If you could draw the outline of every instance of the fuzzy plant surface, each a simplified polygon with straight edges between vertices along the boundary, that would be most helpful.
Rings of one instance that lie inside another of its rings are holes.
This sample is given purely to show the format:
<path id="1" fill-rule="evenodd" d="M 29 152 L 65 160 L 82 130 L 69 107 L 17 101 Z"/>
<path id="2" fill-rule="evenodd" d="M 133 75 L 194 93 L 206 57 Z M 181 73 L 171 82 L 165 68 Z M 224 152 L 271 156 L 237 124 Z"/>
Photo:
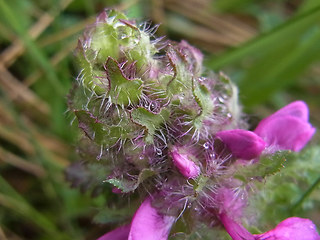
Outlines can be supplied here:
<path id="1" fill-rule="evenodd" d="M 316 240 L 320 239 L 315 226 L 310 220 L 296 217 L 287 218 L 271 231 L 253 235 L 243 226 L 254 225 L 254 220 L 248 219 L 245 213 L 256 182 L 260 183 L 281 171 L 291 151 L 298 152 L 305 146 L 315 132 L 308 120 L 308 107 L 303 101 L 293 102 L 260 122 L 255 131 L 249 131 L 247 121 L 238 102 L 238 92 L 236 86 L 222 73 L 216 74 L 205 69 L 202 64 L 203 56 L 199 50 L 184 41 L 175 42 L 155 37 L 156 26 L 152 26 L 148 23 L 139 24 L 127 18 L 123 13 L 111 10 L 100 14 L 93 25 L 89 26 L 79 40 L 75 53 L 80 70 L 77 80 L 69 95 L 69 108 L 74 115 L 83 134 L 77 148 L 81 161 L 75 163 L 67 169 L 67 178 L 75 186 L 96 195 L 107 191 L 117 211 L 107 213 L 110 217 L 105 222 L 116 223 L 119 227 L 103 236 L 98 240 L 120 240 L 213 239 L 225 239 L 242 240 L 258 239 L 279 240 L 295 239 Z M 131 198 L 131 206 L 127 205 L 121 199 Z M 204 236 L 209 232 L 203 229 L 210 229 L 211 235 Z"/>

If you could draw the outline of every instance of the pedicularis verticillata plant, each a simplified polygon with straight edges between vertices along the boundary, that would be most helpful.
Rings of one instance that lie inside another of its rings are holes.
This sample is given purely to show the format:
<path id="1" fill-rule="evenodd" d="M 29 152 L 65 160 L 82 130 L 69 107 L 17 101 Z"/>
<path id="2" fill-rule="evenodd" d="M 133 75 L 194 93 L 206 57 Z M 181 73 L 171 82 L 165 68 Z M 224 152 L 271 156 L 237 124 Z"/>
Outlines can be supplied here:
<path id="1" fill-rule="evenodd" d="M 300 151 L 311 138 L 315 131 L 308 121 L 308 108 L 304 102 L 300 101 L 293 102 L 260 122 L 254 131 L 247 131 L 248 126 L 237 100 L 237 89 L 225 75 L 206 71 L 202 66 L 202 53 L 184 41 L 178 43 L 156 38 L 154 34 L 156 28 L 146 23 L 138 25 L 123 14 L 115 11 L 101 13 L 94 24 L 87 29 L 79 41 L 76 54 L 81 70 L 76 83 L 69 96 L 69 108 L 74 112 L 80 128 L 84 134 L 78 148 L 80 155 L 84 161 L 71 166 L 68 171 L 68 178 L 83 189 L 92 189 L 94 194 L 98 194 L 103 184 L 113 186 L 112 192 L 120 198 L 130 197 L 133 203 L 135 198 L 142 202 L 131 221 L 123 222 L 121 226 L 99 238 L 101 240 L 163 240 L 177 237 L 184 232 L 184 240 L 196 233 L 196 239 L 200 238 L 201 232 L 197 229 L 205 226 L 216 229 L 225 229 L 233 240 L 267 239 L 272 240 L 320 240 L 315 226 L 310 220 L 294 217 L 286 219 L 273 229 L 265 233 L 252 235 L 242 224 L 246 219 L 245 211 L 255 182 L 267 181 L 269 176 L 281 171 L 289 151 Z"/>

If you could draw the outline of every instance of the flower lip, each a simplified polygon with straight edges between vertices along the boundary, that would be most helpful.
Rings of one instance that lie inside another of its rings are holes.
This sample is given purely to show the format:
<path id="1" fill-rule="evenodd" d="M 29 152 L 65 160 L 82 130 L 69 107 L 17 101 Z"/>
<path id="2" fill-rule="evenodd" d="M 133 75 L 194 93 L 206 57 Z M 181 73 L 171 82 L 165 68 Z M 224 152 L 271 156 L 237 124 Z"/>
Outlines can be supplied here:
<path id="1" fill-rule="evenodd" d="M 159 213 L 156 209 L 152 207 L 151 203 L 151 199 L 149 196 L 141 205 L 135 214 L 132 220 L 131 224 L 119 227 L 112 231 L 107 233 L 101 237 L 96 240 L 139 240 L 143 239 L 154 240 L 167 240 L 172 226 L 176 217 L 163 215 Z"/>
<path id="2" fill-rule="evenodd" d="M 149 197 L 144 201 L 136 212 L 131 223 L 131 228 L 129 233 L 128 240 L 139 240 L 143 239 L 154 240 L 167 240 L 171 228 L 174 222 L 175 218 L 171 216 L 166 216 L 159 213 L 156 209 L 152 207 L 151 202 L 151 198 Z"/>
<path id="3" fill-rule="evenodd" d="M 320 236 L 317 232 L 316 227 L 311 220 L 296 217 L 292 217 L 286 219 L 280 223 L 273 229 L 262 234 L 255 235 L 256 239 L 257 240 L 313 240 L 320 240 Z"/>
<path id="4" fill-rule="evenodd" d="M 308 117 L 309 113 L 307 105 L 301 101 L 296 101 L 284 107 L 268 117 L 262 120 L 258 125 L 254 132 L 262 138 L 266 142 L 268 146 L 272 146 L 276 150 L 288 150 L 299 151 L 309 142 L 316 130 L 312 126 L 308 121 Z"/>
<path id="5" fill-rule="evenodd" d="M 306 103 L 302 101 L 295 101 L 285 106 L 274 113 L 262 121 L 263 121 L 270 118 L 284 116 L 291 116 L 296 117 L 306 122 L 309 120 L 309 111 L 308 107 Z"/>

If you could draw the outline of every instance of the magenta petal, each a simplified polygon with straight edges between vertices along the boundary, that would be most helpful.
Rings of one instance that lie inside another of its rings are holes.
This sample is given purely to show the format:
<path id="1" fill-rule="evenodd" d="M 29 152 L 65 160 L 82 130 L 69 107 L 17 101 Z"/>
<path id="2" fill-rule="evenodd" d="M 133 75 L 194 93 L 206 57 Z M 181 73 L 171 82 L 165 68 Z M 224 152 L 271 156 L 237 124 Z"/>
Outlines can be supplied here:
<path id="1" fill-rule="evenodd" d="M 256 240 L 320 240 L 320 236 L 317 232 L 316 227 L 309 219 L 304 219 L 296 217 L 292 217 L 283 221 L 277 225 L 274 229 L 262 234 L 256 235 L 255 234 Z"/>
<path id="2" fill-rule="evenodd" d="M 300 151 L 307 143 L 311 138 L 315 132 L 315 130 L 308 121 L 309 113 L 307 105 L 302 101 L 296 101 L 284 107 L 268 117 L 261 121 L 257 127 L 254 132 L 258 135 L 270 146 L 274 148 L 273 150 L 287 150 Z"/>
<path id="3" fill-rule="evenodd" d="M 127 225 L 120 227 L 110 232 L 109 232 L 101 237 L 96 240 L 127 240 L 128 238 L 129 233 L 130 229 L 130 225 Z"/>
<path id="4" fill-rule="evenodd" d="M 224 213 L 223 213 L 219 215 L 221 223 L 222 223 L 225 229 L 231 237 L 234 240 L 255 240 L 255 237 L 249 232 L 241 225 L 239 224 L 226 214 Z"/>
<path id="5" fill-rule="evenodd" d="M 129 235 L 128 240 L 140 240 L 144 239 L 153 240 L 167 240 L 171 228 L 174 222 L 175 218 L 171 216 L 166 216 L 159 213 L 156 209 L 151 206 L 151 199 L 147 198 L 141 205 L 135 214 L 132 221 Z"/>
<path id="6" fill-rule="evenodd" d="M 200 168 L 194 161 L 190 160 L 191 154 L 184 153 L 180 152 L 178 147 L 173 147 L 170 153 L 171 156 L 174 164 L 178 169 L 182 175 L 183 175 L 187 178 L 196 178 L 200 173 Z"/>
<path id="7" fill-rule="evenodd" d="M 269 119 L 270 118 L 282 116 L 291 116 L 296 117 L 306 122 L 308 121 L 309 117 L 309 112 L 308 107 L 306 103 L 302 101 L 296 101 L 287 105 L 271 115 L 262 121 Z"/>
<path id="8" fill-rule="evenodd" d="M 237 219 L 242 217 L 243 210 L 244 208 L 247 204 L 247 199 L 244 197 L 239 197 L 237 192 L 236 192 L 232 189 L 224 187 L 220 187 L 222 188 L 217 189 L 217 192 L 215 198 L 218 204 L 220 210 L 228 215 L 232 215 L 233 218 L 237 218 Z"/>
<path id="9" fill-rule="evenodd" d="M 284 116 L 274 117 L 267 119 L 259 124 L 255 131 L 255 133 L 261 137 L 269 146 L 274 146 L 278 150 L 287 150 L 300 151 L 307 143 L 312 137 L 315 132 L 315 128 L 312 127 L 309 123 L 304 121 L 299 118 L 288 115 L 289 116 Z"/>
<path id="10" fill-rule="evenodd" d="M 262 138 L 261 138 L 253 132 L 241 129 L 236 129 L 234 130 L 230 130 L 222 131 L 217 133 L 216 136 L 221 139 L 224 144 L 225 144 L 235 157 L 247 160 L 253 159 L 259 156 L 264 149 L 266 144 L 265 143 Z"/>

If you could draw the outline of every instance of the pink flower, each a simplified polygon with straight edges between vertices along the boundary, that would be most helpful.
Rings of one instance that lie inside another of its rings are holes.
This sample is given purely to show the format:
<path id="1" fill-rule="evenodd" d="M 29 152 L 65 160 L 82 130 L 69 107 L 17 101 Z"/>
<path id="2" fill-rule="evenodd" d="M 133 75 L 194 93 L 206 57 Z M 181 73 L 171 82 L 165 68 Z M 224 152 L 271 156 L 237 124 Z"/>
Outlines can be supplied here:
<path id="1" fill-rule="evenodd" d="M 147 198 L 141 205 L 135 214 L 130 225 L 123 226 L 116 229 L 102 236 L 97 240 L 140 240 L 144 239 L 153 240 L 167 240 L 172 226 L 174 222 L 175 218 L 171 216 L 161 215 L 156 209 L 151 206 L 151 199 Z"/>
<path id="2" fill-rule="evenodd" d="M 269 148 L 269 152 L 284 150 L 300 151 L 312 137 L 315 132 L 315 128 L 308 122 L 309 118 L 309 113 L 307 105 L 301 101 L 296 101 L 284 107 L 260 122 L 254 132 L 240 129 L 222 131 L 217 133 L 216 137 L 220 139 L 232 153 L 237 158 L 248 160 L 258 158 L 265 148 Z M 276 228 L 265 233 L 257 235 L 253 235 L 249 232 L 240 224 L 235 219 L 234 214 L 223 209 L 219 214 L 220 221 L 233 240 L 320 240 L 320 237 L 316 230 L 315 226 L 310 220 L 295 217 L 289 218 L 280 223 Z"/>
<path id="3" fill-rule="evenodd" d="M 255 239 L 258 240 L 320 240 L 320 236 L 317 232 L 316 227 L 309 219 L 305 219 L 296 217 L 293 217 L 286 219 L 280 223 L 273 229 L 265 233 L 257 235 L 255 235 Z"/>
<path id="4" fill-rule="evenodd" d="M 217 133 L 216 136 L 217 137 L 221 139 L 236 158 L 247 160 L 253 159 L 260 156 L 261 152 L 265 149 L 266 143 L 263 141 L 264 140 L 254 133 L 253 132 L 241 129 L 236 129 L 234 130 L 230 130 L 222 131 Z"/>
<path id="5" fill-rule="evenodd" d="M 240 129 L 222 131 L 217 133 L 216 137 L 220 139 L 232 153 L 234 157 L 245 160 L 257 159 L 266 148 L 271 152 L 279 150 L 287 150 L 300 151 L 311 138 L 315 130 L 308 121 L 308 107 L 303 101 L 296 101 L 286 106 L 260 122 L 254 132 Z M 244 201 L 237 201 L 233 193 L 230 189 L 222 187 L 213 197 L 216 201 L 217 207 L 213 212 L 233 240 L 320 240 L 320 236 L 317 232 L 315 225 L 309 220 L 295 217 L 289 218 L 281 222 L 273 229 L 262 234 L 254 235 L 247 230 L 238 222 L 241 217 L 244 205 Z M 160 214 L 151 204 L 151 199 L 149 196 L 141 205 L 135 214 L 130 225 L 126 225 L 116 229 L 106 234 L 97 240 L 138 240 L 142 239 L 155 240 L 167 240 L 172 226 L 176 217 Z M 174 165 L 185 178 L 195 178 L 199 176 L 201 171 L 196 159 L 191 149 L 183 146 L 180 147 L 174 146 L 169 150 L 169 155 L 172 159 Z"/>
<path id="6" fill-rule="evenodd" d="M 219 132 L 216 135 L 229 149 L 235 157 L 246 160 L 254 159 L 260 156 L 265 147 L 269 147 L 272 152 L 280 150 L 287 150 L 300 151 L 312 137 L 316 130 L 312 126 L 308 121 L 308 117 L 309 113 L 307 105 L 302 101 L 296 101 L 284 107 L 261 121 L 253 132 L 241 129 L 228 130 Z"/>
<path id="7" fill-rule="evenodd" d="M 110 232 L 109 232 L 96 240 L 128 240 L 128 237 L 130 229 L 130 225 L 126 225 L 124 226 L 119 227 L 114 230 Z"/>
<path id="8" fill-rule="evenodd" d="M 253 235 L 249 232 L 241 225 L 239 224 L 229 216 L 225 213 L 219 214 L 221 223 L 223 224 L 226 230 L 233 240 L 294 240 L 320 240 L 320 236 L 317 232 L 316 227 L 310 219 L 306 219 L 295 217 L 288 218 L 277 225 L 276 228 L 261 234 Z"/>
<path id="9" fill-rule="evenodd" d="M 284 107 L 276 112 L 270 116 L 262 120 L 257 127 L 254 132 L 262 138 L 267 144 L 269 146 L 275 147 L 275 150 L 287 150 L 300 151 L 307 143 L 312 137 L 315 132 L 315 128 L 308 122 L 309 117 L 309 113 L 307 105 L 302 101 L 295 101 Z"/>

